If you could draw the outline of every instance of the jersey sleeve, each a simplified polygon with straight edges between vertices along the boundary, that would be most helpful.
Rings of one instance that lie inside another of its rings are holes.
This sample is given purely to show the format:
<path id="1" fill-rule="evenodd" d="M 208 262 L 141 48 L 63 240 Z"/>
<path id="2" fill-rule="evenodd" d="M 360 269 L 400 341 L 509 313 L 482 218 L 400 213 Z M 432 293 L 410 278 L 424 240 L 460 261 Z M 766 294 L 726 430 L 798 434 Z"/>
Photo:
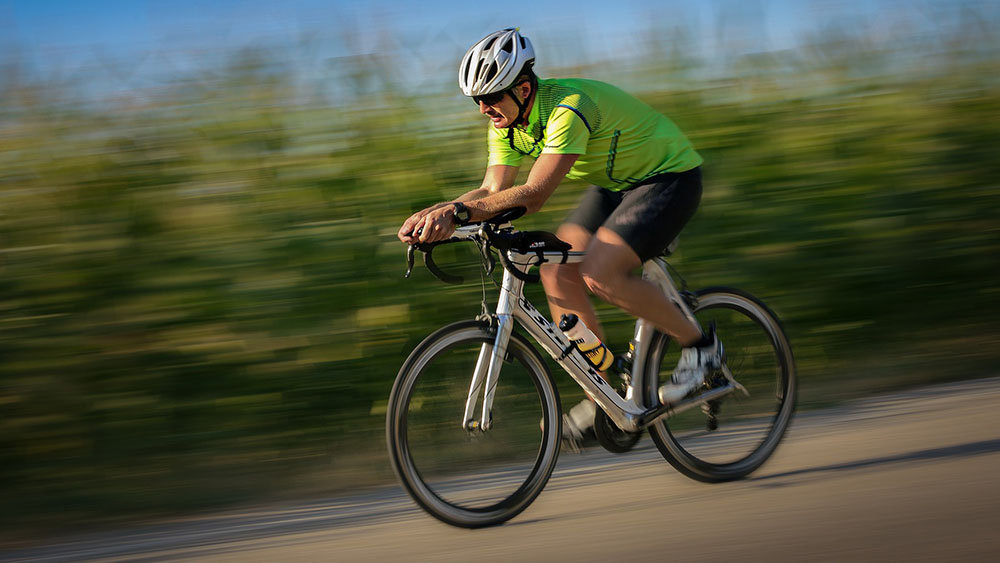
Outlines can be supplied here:
<path id="1" fill-rule="evenodd" d="M 512 149 L 506 137 L 506 133 L 502 133 L 491 125 L 488 134 L 488 166 L 501 165 L 520 166 L 523 158 L 522 154 Z"/>
<path id="2" fill-rule="evenodd" d="M 587 96 L 575 93 L 565 97 L 556 104 L 551 113 L 546 127 L 545 138 L 545 146 L 541 153 L 545 154 L 585 154 L 592 130 L 597 124 L 599 117 L 596 106 Z"/>

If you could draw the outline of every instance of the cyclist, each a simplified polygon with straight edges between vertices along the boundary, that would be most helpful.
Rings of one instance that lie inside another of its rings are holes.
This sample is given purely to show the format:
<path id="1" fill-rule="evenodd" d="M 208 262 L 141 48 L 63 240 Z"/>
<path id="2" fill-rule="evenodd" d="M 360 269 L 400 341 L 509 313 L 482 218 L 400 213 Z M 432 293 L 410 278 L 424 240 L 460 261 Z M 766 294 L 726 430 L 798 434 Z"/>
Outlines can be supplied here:
<path id="1" fill-rule="evenodd" d="M 542 266 L 540 272 L 553 319 L 573 312 L 603 340 L 603 333 L 587 292 L 653 323 L 660 330 L 672 336 L 684 349 L 670 381 L 658 390 L 663 404 L 675 403 L 701 384 L 709 369 L 721 363 L 722 349 L 713 331 L 707 335 L 690 321 L 653 285 L 634 272 L 643 262 L 660 254 L 694 214 L 701 198 L 701 158 L 674 122 L 622 90 L 606 83 L 583 79 L 540 79 L 533 71 L 535 55 L 531 42 L 515 28 L 490 33 L 467 51 L 460 65 L 459 83 L 464 95 L 471 97 L 491 123 L 488 134 L 489 159 L 483 184 L 454 200 L 435 204 L 408 217 L 397 234 L 404 243 L 431 242 L 449 238 L 459 224 L 484 220 L 513 207 L 524 206 L 528 213 L 537 211 L 566 177 L 593 184 L 555 234 L 587 255 L 582 263 Z M 594 422 L 595 405 L 586 399 L 564 418 L 564 434 L 576 441 Z M 525 184 L 514 185 L 523 156 L 535 157 Z"/>

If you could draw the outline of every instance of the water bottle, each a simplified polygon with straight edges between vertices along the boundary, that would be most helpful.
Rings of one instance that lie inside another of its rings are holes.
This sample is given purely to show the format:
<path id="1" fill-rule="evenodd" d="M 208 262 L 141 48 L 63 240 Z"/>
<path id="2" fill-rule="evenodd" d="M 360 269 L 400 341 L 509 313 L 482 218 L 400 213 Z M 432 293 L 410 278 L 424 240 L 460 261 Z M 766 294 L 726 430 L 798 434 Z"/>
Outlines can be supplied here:
<path id="1" fill-rule="evenodd" d="M 574 343 L 585 358 L 596 370 L 605 371 L 611 366 L 614 360 L 612 353 L 590 329 L 574 314 L 562 314 L 559 324 L 560 330 Z"/>

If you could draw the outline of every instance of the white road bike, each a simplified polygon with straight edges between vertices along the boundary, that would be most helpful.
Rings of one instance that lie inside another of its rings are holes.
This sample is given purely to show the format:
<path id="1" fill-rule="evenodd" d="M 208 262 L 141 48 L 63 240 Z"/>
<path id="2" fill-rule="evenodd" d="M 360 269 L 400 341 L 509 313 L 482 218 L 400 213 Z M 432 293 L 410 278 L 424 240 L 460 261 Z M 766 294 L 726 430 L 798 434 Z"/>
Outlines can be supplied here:
<path id="1" fill-rule="evenodd" d="M 637 320 L 626 361 L 621 362 L 621 385 L 612 385 L 593 369 L 570 341 L 523 296 L 524 285 L 539 280 L 529 269 L 542 263 L 580 262 L 584 256 L 550 233 L 517 231 L 510 223 L 522 213 L 515 209 L 482 223 L 460 227 L 448 241 L 411 246 L 408 251 L 409 277 L 415 251 L 423 251 L 426 267 L 443 282 L 460 283 L 460 278 L 441 271 L 431 256 L 435 246 L 465 241 L 478 245 L 486 272 L 492 274 L 498 256 L 504 269 L 496 311 L 481 317 L 444 326 L 423 340 L 406 359 L 397 376 L 388 401 L 386 433 L 390 461 L 405 491 L 429 514 L 453 526 L 476 528 L 503 523 L 522 512 L 542 491 L 554 469 L 561 448 L 561 401 L 546 360 L 530 343 L 531 338 L 598 404 L 595 432 L 600 443 L 610 451 L 626 452 L 646 429 L 663 457 L 682 474 L 702 482 L 722 482 L 743 478 L 760 467 L 776 449 L 790 422 L 795 405 L 796 379 L 792 350 L 778 319 L 759 299 L 736 289 L 720 287 L 691 291 L 676 288 L 664 255 L 643 264 L 643 277 L 657 284 L 677 307 L 703 327 L 714 324 L 726 351 L 722 368 L 708 376 L 702 386 L 674 405 L 660 405 L 656 389 L 669 378 L 679 353 L 677 345 L 642 318 Z"/>

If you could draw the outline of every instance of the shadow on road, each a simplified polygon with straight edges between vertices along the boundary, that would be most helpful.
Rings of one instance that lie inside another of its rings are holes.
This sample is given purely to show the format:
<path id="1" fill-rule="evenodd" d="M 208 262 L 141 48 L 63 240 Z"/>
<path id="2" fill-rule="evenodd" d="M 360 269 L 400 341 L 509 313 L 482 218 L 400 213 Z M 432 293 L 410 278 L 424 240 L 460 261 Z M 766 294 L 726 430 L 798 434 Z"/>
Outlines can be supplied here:
<path id="1" fill-rule="evenodd" d="M 749 479 L 751 483 L 758 484 L 763 487 L 779 487 L 795 484 L 790 478 L 821 473 L 839 471 L 847 471 L 884 465 L 949 458 L 968 457 L 985 454 L 1000 452 L 1000 439 L 995 439 L 968 443 L 952 446 L 924 450 L 895 455 L 802 469 L 767 475 Z"/>

